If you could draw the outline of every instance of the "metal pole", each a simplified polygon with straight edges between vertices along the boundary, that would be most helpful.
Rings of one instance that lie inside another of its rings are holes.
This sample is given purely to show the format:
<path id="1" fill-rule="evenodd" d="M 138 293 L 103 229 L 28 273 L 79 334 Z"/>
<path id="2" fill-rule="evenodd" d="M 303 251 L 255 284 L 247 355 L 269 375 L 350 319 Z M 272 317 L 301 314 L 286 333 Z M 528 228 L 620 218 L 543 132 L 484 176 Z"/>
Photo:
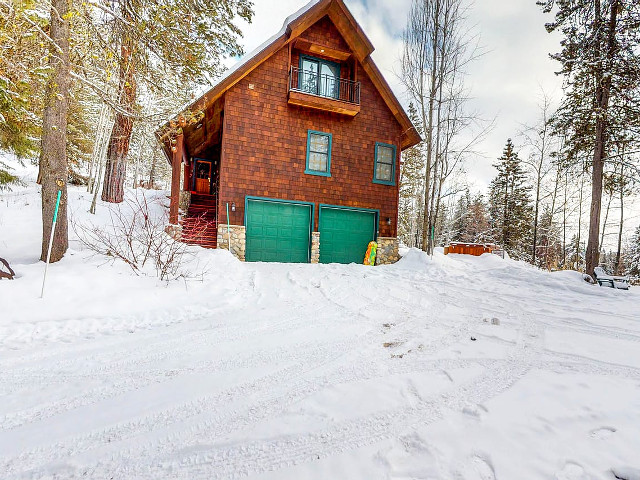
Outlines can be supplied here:
<path id="1" fill-rule="evenodd" d="M 433 257 L 433 253 L 435 245 L 435 241 L 434 243 L 435 237 L 435 227 L 433 224 L 431 234 L 431 260 Z"/>
<path id="2" fill-rule="evenodd" d="M 62 191 L 60 189 L 58 192 L 52 225 L 50 238 L 48 246 L 47 256 L 42 286 L 40 298 L 43 298 L 48 267 L 50 262 L 50 258 L 52 246 L 54 238 L 55 229 L 57 221 L 57 218 L 61 196 Z"/>
<path id="3" fill-rule="evenodd" d="M 230 235 L 229 216 L 229 204 L 227 201 L 226 206 L 227 225 L 228 243 L 229 252 L 231 252 L 231 239 Z"/>

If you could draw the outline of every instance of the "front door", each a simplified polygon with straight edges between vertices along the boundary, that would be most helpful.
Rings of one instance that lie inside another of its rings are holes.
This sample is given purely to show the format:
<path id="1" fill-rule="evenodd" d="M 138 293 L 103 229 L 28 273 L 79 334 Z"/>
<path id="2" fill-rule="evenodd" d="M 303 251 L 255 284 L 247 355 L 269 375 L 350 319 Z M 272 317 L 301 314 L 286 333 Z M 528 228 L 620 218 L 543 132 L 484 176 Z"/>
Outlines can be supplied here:
<path id="1" fill-rule="evenodd" d="M 210 161 L 200 160 L 198 158 L 196 165 L 196 193 L 203 194 L 210 194 L 211 176 L 211 170 L 212 166 Z"/>

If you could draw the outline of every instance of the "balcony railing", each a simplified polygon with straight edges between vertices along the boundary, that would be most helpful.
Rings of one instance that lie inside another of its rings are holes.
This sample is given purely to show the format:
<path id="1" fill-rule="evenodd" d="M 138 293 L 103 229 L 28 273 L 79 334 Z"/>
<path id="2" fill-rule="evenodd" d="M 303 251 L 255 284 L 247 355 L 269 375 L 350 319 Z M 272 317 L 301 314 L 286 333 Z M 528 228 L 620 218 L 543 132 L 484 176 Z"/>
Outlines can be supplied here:
<path id="1" fill-rule="evenodd" d="M 356 105 L 360 105 L 360 82 L 339 78 L 329 75 L 323 75 L 308 71 L 304 71 L 292 65 L 290 73 L 290 79 L 289 86 L 290 90 L 303 93 L 336 100 Z"/>

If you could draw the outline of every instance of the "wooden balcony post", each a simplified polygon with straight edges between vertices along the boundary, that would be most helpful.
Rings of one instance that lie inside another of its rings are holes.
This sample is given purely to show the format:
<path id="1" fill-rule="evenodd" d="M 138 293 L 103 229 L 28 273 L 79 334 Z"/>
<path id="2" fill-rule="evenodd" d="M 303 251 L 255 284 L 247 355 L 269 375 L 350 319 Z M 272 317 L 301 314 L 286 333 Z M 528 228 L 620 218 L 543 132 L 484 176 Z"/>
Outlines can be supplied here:
<path id="1" fill-rule="evenodd" d="M 170 208 L 169 223 L 174 225 L 178 224 L 178 218 L 180 195 L 181 162 L 184 154 L 184 137 L 181 129 L 175 139 L 175 143 L 172 147 L 172 176 L 171 187 Z"/>

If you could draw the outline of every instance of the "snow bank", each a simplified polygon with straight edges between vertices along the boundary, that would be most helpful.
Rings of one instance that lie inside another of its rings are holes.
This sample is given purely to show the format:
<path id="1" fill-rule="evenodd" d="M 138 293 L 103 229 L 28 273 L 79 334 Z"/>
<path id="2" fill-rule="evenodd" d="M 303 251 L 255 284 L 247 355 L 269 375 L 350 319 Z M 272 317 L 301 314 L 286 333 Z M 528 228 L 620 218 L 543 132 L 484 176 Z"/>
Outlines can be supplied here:
<path id="1" fill-rule="evenodd" d="M 2 479 L 45 478 L 223 479 L 244 477 L 265 480 L 348 478 L 353 479 L 613 479 L 637 480 L 640 418 L 640 324 L 638 314 L 640 293 L 633 288 L 628 292 L 588 285 L 577 272 L 543 272 L 529 265 L 488 254 L 478 257 L 408 250 L 398 263 L 388 266 L 240 263 L 227 252 L 190 247 L 188 267 L 196 277 L 165 283 L 150 275 L 137 275 L 121 262 L 89 254 L 73 237 L 68 255 L 50 268 L 45 299 L 38 299 L 44 264 L 38 261 L 41 239 L 38 188 L 32 184 L 0 195 L 0 256 L 9 256 L 20 278 L 0 283 L 0 470 Z M 96 217 L 86 214 L 91 198 L 82 189 L 70 188 L 70 209 L 79 221 L 109 222 L 108 207 L 100 202 Z M 147 192 L 158 216 L 167 210 L 166 192 Z"/>

